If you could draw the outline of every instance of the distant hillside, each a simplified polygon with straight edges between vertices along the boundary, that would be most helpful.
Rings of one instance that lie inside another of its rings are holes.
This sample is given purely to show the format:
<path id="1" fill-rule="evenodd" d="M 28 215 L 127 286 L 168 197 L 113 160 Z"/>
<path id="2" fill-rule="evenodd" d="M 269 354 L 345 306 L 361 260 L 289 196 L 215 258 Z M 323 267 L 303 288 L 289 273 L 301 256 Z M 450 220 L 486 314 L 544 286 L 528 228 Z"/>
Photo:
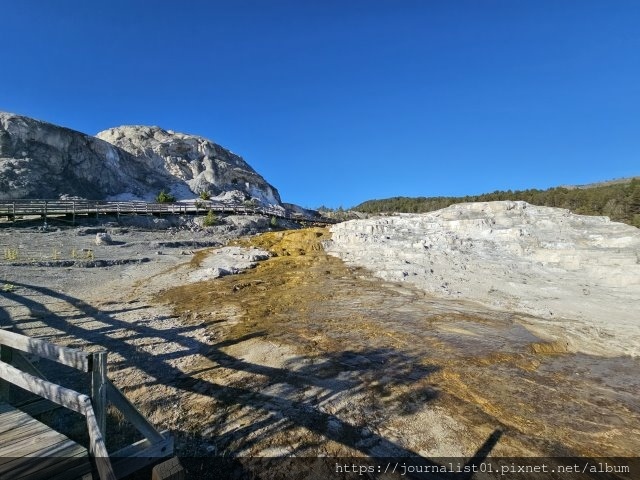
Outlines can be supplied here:
<path id="1" fill-rule="evenodd" d="M 577 214 L 590 215 L 602 215 L 610 217 L 614 221 L 623 222 L 640 228 L 640 177 L 635 177 L 577 188 L 557 187 L 544 190 L 533 189 L 521 191 L 498 191 L 480 195 L 460 197 L 396 197 L 378 200 L 369 200 L 353 208 L 355 211 L 372 214 L 395 212 L 420 213 L 441 209 L 457 203 L 494 201 L 499 200 L 522 200 L 534 205 L 566 208 Z"/>
<path id="2" fill-rule="evenodd" d="M 563 185 L 559 186 L 569 189 L 574 189 L 578 188 L 581 189 L 606 186 L 617 184 L 627 184 L 631 182 L 634 177 L 629 177 L 627 178 L 619 178 L 603 181 L 588 184 L 578 185 Z"/>

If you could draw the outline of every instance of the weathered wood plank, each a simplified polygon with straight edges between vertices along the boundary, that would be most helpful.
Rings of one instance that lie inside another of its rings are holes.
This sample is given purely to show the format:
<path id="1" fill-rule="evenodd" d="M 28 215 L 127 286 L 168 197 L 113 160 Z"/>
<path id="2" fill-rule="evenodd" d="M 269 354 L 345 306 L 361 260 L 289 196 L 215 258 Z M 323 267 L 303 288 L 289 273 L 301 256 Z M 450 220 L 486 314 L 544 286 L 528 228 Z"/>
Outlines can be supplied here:
<path id="1" fill-rule="evenodd" d="M 64 456 L 40 458 L 28 458 L 16 459 L 10 471 L 12 479 L 19 480 L 76 480 L 84 475 L 90 475 L 93 468 L 85 448 L 80 450 L 65 452 Z"/>
<path id="2" fill-rule="evenodd" d="M 14 428 L 13 425 L 17 424 L 25 417 L 21 417 L 22 412 L 16 411 L 15 409 L 13 410 L 7 411 L 0 414 L 0 433 L 9 429 Z"/>
<path id="3" fill-rule="evenodd" d="M 8 381 L 17 386 L 76 412 L 84 414 L 85 406 L 87 401 L 90 403 L 89 397 L 85 395 L 39 378 L 19 370 L 12 366 L 0 361 L 0 378 Z"/>
<path id="4" fill-rule="evenodd" d="M 10 456 L 11 452 L 18 452 L 22 457 L 20 450 L 21 446 L 28 446 L 29 444 L 37 442 L 40 436 L 44 437 L 51 431 L 32 424 L 28 424 L 19 429 L 11 429 L 2 436 L 3 444 L 0 448 L 0 457 L 5 457 Z"/>
<path id="5" fill-rule="evenodd" d="M 103 437 L 106 435 L 106 418 L 107 396 L 107 351 L 101 351 L 92 353 L 92 373 L 91 396 L 92 405 L 96 416 L 97 423 Z"/>
<path id="6" fill-rule="evenodd" d="M 127 457 L 131 458 L 136 457 L 154 457 L 161 458 L 173 455 L 174 440 L 170 434 L 169 430 L 165 430 L 160 432 L 163 438 L 162 441 L 154 443 L 146 439 L 141 440 L 133 444 L 123 448 L 111 454 L 112 458 L 117 459 Z"/>
<path id="7" fill-rule="evenodd" d="M 45 427 L 45 429 L 36 430 L 38 434 L 30 435 L 20 440 L 15 440 L 10 444 L 6 444 L 0 450 L 0 462 L 7 458 L 31 456 L 36 453 L 36 456 L 43 456 L 39 454 L 44 451 L 48 451 L 52 446 L 69 441 L 66 437 L 59 433 Z"/>
<path id="8" fill-rule="evenodd" d="M 42 479 L 43 480 L 93 480 L 94 478 L 92 474 L 93 469 L 88 458 L 77 458 L 69 459 L 69 463 L 74 465 L 70 467 L 67 463 L 67 467 L 62 473 L 54 474 Z M 23 480 L 32 480 L 26 478 Z M 36 480 L 42 480 L 40 479 L 33 479 Z"/>
<path id="9" fill-rule="evenodd" d="M 0 344 L 31 354 L 34 354 L 39 356 L 77 369 L 86 372 L 90 371 L 89 354 L 78 350 L 60 346 L 41 340 L 32 338 L 12 332 L 4 330 L 0 330 Z"/>
<path id="10" fill-rule="evenodd" d="M 86 418 L 90 441 L 90 451 L 95 460 L 96 466 L 101 480 L 117 480 L 109 459 L 109 457 L 102 434 L 98 425 L 96 417 L 90 400 L 87 396 L 85 402 L 84 414 Z"/>
<path id="11" fill-rule="evenodd" d="M 93 474 L 93 471 L 83 474 L 81 473 L 80 468 L 76 468 L 78 469 L 73 469 L 69 471 L 62 475 L 58 475 L 51 477 L 47 479 L 41 479 L 44 480 L 95 480 L 99 478 L 98 476 Z M 29 478 L 24 480 L 30 480 Z"/>
<path id="12" fill-rule="evenodd" d="M 0 409 L 3 411 L 0 414 L 0 439 L 8 432 L 17 428 L 22 428 L 34 422 L 39 423 L 27 414 L 7 404 L 0 403 Z"/>
<path id="13" fill-rule="evenodd" d="M 0 434 L 0 440 L 2 440 L 2 446 L 0 446 L 0 453 L 11 447 L 13 442 L 15 442 L 21 439 L 27 439 L 46 431 L 47 427 L 31 418 L 32 419 L 20 419 L 19 423 L 14 423 L 12 427 L 5 430 Z"/>
<path id="14" fill-rule="evenodd" d="M 142 440 L 126 447 L 112 454 L 111 457 L 113 468 L 119 478 L 126 476 L 140 469 L 153 464 L 159 459 L 173 455 L 174 443 L 169 431 L 167 430 L 162 432 L 164 441 L 152 444 L 149 440 Z"/>
<path id="15" fill-rule="evenodd" d="M 88 457 L 87 449 L 64 437 L 66 440 L 52 445 L 41 451 L 35 452 L 30 455 L 31 458 L 42 457 L 59 457 L 76 456 L 82 452 Z M 59 435 L 63 435 L 56 432 Z"/>
<path id="16" fill-rule="evenodd" d="M 37 457 L 33 456 L 29 457 L 15 458 L 1 467 L 5 470 L 7 478 L 18 480 L 50 480 L 55 477 L 60 480 L 65 479 L 72 480 L 91 472 L 93 468 L 86 449 L 76 444 L 68 444 L 64 449 L 60 450 L 54 455 L 43 457 Z"/>
<path id="17" fill-rule="evenodd" d="M 91 471 L 92 467 L 89 461 L 86 449 L 34 419 L 23 412 L 5 404 L 0 404 L 0 426 L 4 428 L 0 436 L 0 478 L 20 480 L 50 480 L 53 474 L 64 475 L 69 471 L 69 457 L 85 457 L 86 461 L 73 461 L 73 477 L 59 477 L 58 480 L 76 478 Z M 10 423 L 17 428 L 5 428 Z"/>
<path id="18" fill-rule="evenodd" d="M 131 423 L 151 442 L 159 442 L 163 440 L 162 436 L 155 428 L 122 393 L 107 379 L 107 398 L 124 416 Z"/>
<path id="19" fill-rule="evenodd" d="M 16 408 L 17 407 L 26 413 L 31 416 L 35 416 L 61 408 L 61 406 L 47 400 L 41 398 L 34 401 L 30 401 L 26 403 L 16 404 Z"/>

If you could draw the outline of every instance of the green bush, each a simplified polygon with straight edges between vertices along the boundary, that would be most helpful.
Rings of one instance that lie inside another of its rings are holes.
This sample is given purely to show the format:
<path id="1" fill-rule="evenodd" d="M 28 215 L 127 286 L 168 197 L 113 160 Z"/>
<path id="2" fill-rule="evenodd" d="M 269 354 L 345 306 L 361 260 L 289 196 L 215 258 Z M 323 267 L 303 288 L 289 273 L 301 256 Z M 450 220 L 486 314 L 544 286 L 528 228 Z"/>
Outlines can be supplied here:
<path id="1" fill-rule="evenodd" d="M 199 194 L 199 198 L 206 201 L 210 200 L 211 196 L 211 194 L 207 191 L 201 191 Z"/>
<path id="2" fill-rule="evenodd" d="M 156 197 L 156 202 L 159 203 L 172 203 L 176 201 L 176 198 L 172 195 L 164 190 L 161 190 L 157 196 Z"/>
<path id="3" fill-rule="evenodd" d="M 270 220 L 270 226 L 274 228 L 278 226 L 278 222 L 276 217 L 274 216 L 272 216 Z"/>
<path id="4" fill-rule="evenodd" d="M 212 210 L 209 210 L 203 221 L 203 226 L 205 227 L 209 227 L 213 226 L 217 224 L 217 218 L 215 214 L 214 214 Z"/>

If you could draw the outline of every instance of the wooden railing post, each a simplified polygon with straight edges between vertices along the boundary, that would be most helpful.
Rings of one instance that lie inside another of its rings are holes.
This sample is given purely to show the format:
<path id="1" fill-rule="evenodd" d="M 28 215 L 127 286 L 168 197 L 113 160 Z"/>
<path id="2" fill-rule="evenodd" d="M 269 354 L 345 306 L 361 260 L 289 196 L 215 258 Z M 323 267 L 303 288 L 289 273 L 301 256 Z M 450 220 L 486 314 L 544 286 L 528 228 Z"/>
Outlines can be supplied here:
<path id="1" fill-rule="evenodd" d="M 90 440 L 90 453 L 94 458 L 99 475 L 101 480 L 118 480 L 113 470 L 105 444 L 105 437 L 104 432 L 100 429 L 98 416 L 93 408 L 92 401 L 85 397 L 82 414 L 86 416 L 87 427 Z"/>
<path id="2" fill-rule="evenodd" d="M 12 360 L 13 353 L 12 349 L 8 345 L 4 345 L 0 343 L 0 361 L 2 361 L 11 364 Z M 0 378 L 0 399 L 3 399 L 8 402 L 10 401 L 10 382 Z M 0 329 L 1 330 L 9 331 L 14 327 L 10 326 L 2 326 Z"/>
<path id="3" fill-rule="evenodd" d="M 11 347 L 4 345 L 0 344 L 0 360 L 11 365 L 13 353 Z M 6 380 L 0 379 L 0 398 L 7 402 L 10 402 L 10 383 Z"/>
<path id="4" fill-rule="evenodd" d="M 91 398 L 92 403 L 96 417 L 97 424 L 104 439 L 106 432 L 106 417 L 107 395 L 107 351 L 100 351 L 92 353 L 92 375 Z"/>
<path id="5" fill-rule="evenodd" d="M 8 396 L 10 384 L 85 416 L 90 440 L 90 451 L 99 473 L 100 480 L 117 480 L 105 445 L 106 429 L 106 408 L 108 401 L 122 413 L 146 439 L 115 452 L 115 457 L 124 457 L 117 471 L 131 473 L 139 469 L 140 462 L 133 462 L 134 456 L 149 463 L 153 459 L 165 458 L 173 454 L 174 445 L 173 440 L 168 431 L 158 432 L 154 427 L 107 378 L 107 358 L 108 352 L 104 350 L 89 354 L 65 347 L 61 347 L 39 339 L 31 338 L 8 331 L 11 327 L 0 327 L 0 395 Z M 23 356 L 22 352 L 39 356 L 82 371 L 91 373 L 91 397 L 49 381 Z"/>

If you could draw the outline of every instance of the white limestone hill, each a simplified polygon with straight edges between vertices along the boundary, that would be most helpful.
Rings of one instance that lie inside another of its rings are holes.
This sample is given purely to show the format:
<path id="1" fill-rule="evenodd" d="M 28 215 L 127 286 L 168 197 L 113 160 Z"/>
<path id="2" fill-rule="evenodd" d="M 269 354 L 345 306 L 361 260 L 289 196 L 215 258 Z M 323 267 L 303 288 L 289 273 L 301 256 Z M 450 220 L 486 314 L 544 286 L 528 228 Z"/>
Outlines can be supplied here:
<path id="1" fill-rule="evenodd" d="M 172 132 L 156 127 L 134 126 L 117 127 L 101 132 L 95 137 L 73 130 L 27 117 L 0 111 L 0 200 L 15 199 L 77 197 L 92 199 L 152 200 L 163 189 L 171 193 L 179 200 L 196 198 L 203 190 L 213 196 L 253 199 L 265 205 L 281 205 L 279 193 L 239 156 L 202 137 Z"/>
<path id="2" fill-rule="evenodd" d="M 575 215 L 564 209 L 534 206 L 521 201 L 500 201 L 496 202 L 459 204 L 425 214 L 404 214 L 345 222 L 332 227 L 332 240 L 327 242 L 326 249 L 350 264 L 365 267 L 381 278 L 392 281 L 409 282 L 432 294 L 474 301 L 503 310 L 531 315 L 526 325 L 539 336 L 563 342 L 569 350 L 601 355 L 640 355 L 640 229 L 601 217 Z"/>

